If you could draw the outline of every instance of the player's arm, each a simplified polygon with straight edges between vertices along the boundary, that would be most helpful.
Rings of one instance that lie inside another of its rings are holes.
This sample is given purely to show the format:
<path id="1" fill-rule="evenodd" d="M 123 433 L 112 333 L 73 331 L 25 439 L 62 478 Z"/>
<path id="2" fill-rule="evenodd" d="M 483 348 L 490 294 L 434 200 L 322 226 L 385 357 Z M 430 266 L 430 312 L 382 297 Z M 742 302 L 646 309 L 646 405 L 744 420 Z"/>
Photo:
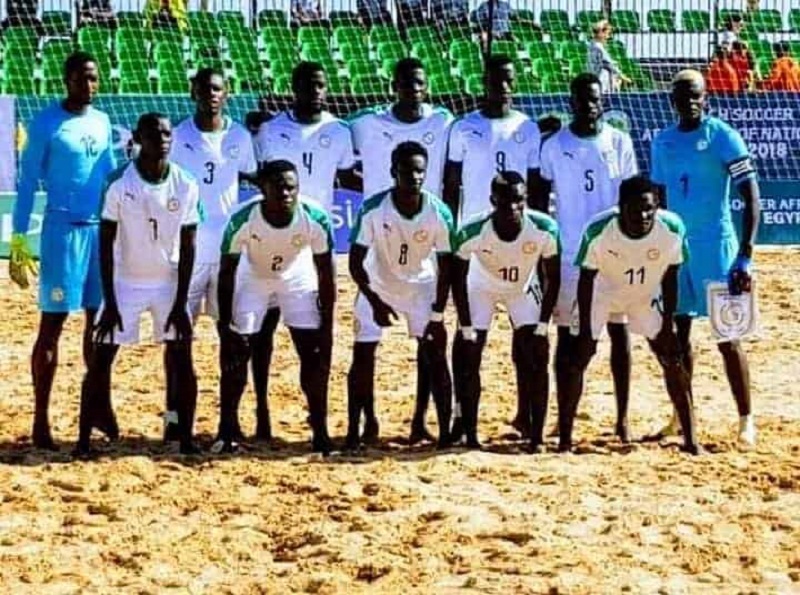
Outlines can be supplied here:
<path id="1" fill-rule="evenodd" d="M 347 126 L 344 146 L 341 157 L 337 166 L 337 180 L 340 187 L 357 192 L 363 192 L 363 177 L 359 168 L 354 145 L 353 136 L 351 128 Z"/>
<path id="2" fill-rule="evenodd" d="M 674 315 L 677 309 L 678 297 L 678 281 L 679 265 L 670 265 L 667 269 L 662 278 L 661 285 L 662 307 L 662 332 L 672 332 Z"/>
<path id="3" fill-rule="evenodd" d="M 102 313 L 96 327 L 95 341 L 102 342 L 105 337 L 112 337 L 115 329 L 124 330 L 115 292 L 114 249 L 118 228 L 118 223 L 120 216 L 119 201 L 114 186 L 107 186 L 104 190 L 102 201 L 103 206 L 101 216 L 99 244 L 99 252 L 101 283 L 103 298 Z"/>
<path id="4" fill-rule="evenodd" d="M 348 259 L 348 266 L 350 274 L 359 291 L 372 303 L 373 299 L 378 298 L 377 294 L 371 289 L 369 277 L 364 266 L 364 262 L 368 253 L 369 248 L 357 243 L 352 243 L 350 247 Z"/>
<path id="5" fill-rule="evenodd" d="M 104 174 L 107 175 L 116 169 L 116 159 L 114 153 L 113 133 L 109 119 L 108 123 L 107 140 L 106 148 L 102 156 L 101 155 L 100 166 Z"/>
<path id="6" fill-rule="evenodd" d="M 755 177 L 751 177 L 741 182 L 736 186 L 744 202 L 742 229 L 742 236 L 740 244 L 740 255 L 751 258 L 760 220 L 760 187 Z"/>
<path id="7" fill-rule="evenodd" d="M 559 253 L 542 259 L 540 264 L 539 271 L 541 276 L 542 292 L 542 302 L 540 312 L 540 322 L 546 325 L 549 324 L 553 311 L 555 307 L 560 289 L 561 280 L 560 275 L 561 270 Z"/>
<path id="8" fill-rule="evenodd" d="M 218 278 L 218 288 L 217 292 L 219 320 L 217 325 L 221 329 L 229 329 L 232 321 L 232 311 L 233 297 L 235 285 L 236 273 L 241 257 L 240 253 L 228 253 L 221 256 L 219 273 Z"/>
<path id="9" fill-rule="evenodd" d="M 458 217 L 460 206 L 460 200 L 462 180 L 462 163 L 452 161 L 448 159 L 445 165 L 444 175 L 443 196 L 444 203 L 449 207 L 454 218 Z"/>
<path id="10" fill-rule="evenodd" d="M 180 242 L 178 270 L 178 286 L 176 294 L 174 309 L 178 308 L 185 309 L 188 299 L 188 293 L 195 259 L 196 247 L 196 238 L 197 224 L 182 225 L 180 232 Z"/>
<path id="11" fill-rule="evenodd" d="M 35 194 L 46 167 L 50 137 L 49 127 L 44 120 L 44 114 L 40 114 L 34 120 L 28 132 L 27 145 L 22 154 L 20 165 L 20 176 L 12 219 L 13 234 L 24 234 L 28 232 Z"/>
<path id="12" fill-rule="evenodd" d="M 579 315 L 579 330 L 578 343 L 575 356 L 578 364 L 583 369 L 594 354 L 596 347 L 596 343 L 592 336 L 591 320 L 592 316 L 591 309 L 597 270 L 581 267 L 578 285 L 577 296 Z"/>
<path id="13" fill-rule="evenodd" d="M 467 328 L 471 328 L 472 324 L 468 298 L 467 280 L 468 276 L 470 263 L 469 256 L 464 257 L 463 253 L 458 253 L 453 257 L 452 264 L 452 287 L 453 299 L 456 309 L 460 326 L 462 329 Z"/>
<path id="14" fill-rule="evenodd" d="M 316 224 L 314 237 L 312 239 L 312 252 L 318 280 L 318 298 L 322 327 L 328 330 L 332 329 L 336 296 L 335 273 L 333 263 L 334 240 L 333 235 L 333 227 L 329 217 L 326 213 L 320 212 L 315 220 Z"/>
<path id="15" fill-rule="evenodd" d="M 529 170 L 527 179 L 528 201 L 529 208 L 547 214 L 549 213 L 550 199 L 550 195 L 552 191 L 553 170 L 548 142 L 553 141 L 545 141 L 542 145 L 540 154 L 539 167 L 535 170 Z"/>

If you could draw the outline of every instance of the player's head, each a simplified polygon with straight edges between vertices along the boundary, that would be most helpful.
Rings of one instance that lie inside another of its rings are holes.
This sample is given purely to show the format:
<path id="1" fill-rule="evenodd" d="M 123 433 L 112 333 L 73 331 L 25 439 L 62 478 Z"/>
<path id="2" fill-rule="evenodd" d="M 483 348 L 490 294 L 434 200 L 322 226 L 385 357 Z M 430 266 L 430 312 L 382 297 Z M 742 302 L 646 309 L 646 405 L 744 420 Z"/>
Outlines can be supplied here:
<path id="1" fill-rule="evenodd" d="M 293 163 L 287 160 L 274 160 L 264 163 L 260 166 L 256 175 L 256 183 L 264 197 L 264 205 L 266 212 L 280 218 L 294 213 L 297 205 L 299 193 L 299 179 L 296 167 Z"/>
<path id="2" fill-rule="evenodd" d="M 393 76 L 393 89 L 396 95 L 398 103 L 416 105 L 418 105 L 424 101 L 427 95 L 428 85 L 427 76 L 423 64 L 419 59 L 411 57 L 406 57 L 398 61 L 395 66 Z"/>
<path id="3" fill-rule="evenodd" d="M 139 157 L 145 159 L 160 160 L 168 157 L 172 142 L 172 127 L 168 116 L 155 112 L 149 112 L 140 116 L 133 134 L 134 142 L 140 146 Z"/>
<path id="4" fill-rule="evenodd" d="M 494 208 L 496 218 L 505 221 L 518 223 L 522 219 L 526 202 L 526 181 L 520 173 L 513 171 L 505 171 L 497 174 L 493 179 L 491 185 L 491 202 Z"/>
<path id="5" fill-rule="evenodd" d="M 196 104 L 197 113 L 210 114 L 217 114 L 221 112 L 224 107 L 227 97 L 227 84 L 224 76 L 220 71 L 213 68 L 203 68 L 198 70 L 192 81 L 191 95 Z"/>
<path id="6" fill-rule="evenodd" d="M 677 73 L 672 82 L 671 103 L 682 121 L 696 121 L 702 117 L 706 99 L 705 79 L 699 71 L 691 69 L 686 69 Z"/>
<path id="7" fill-rule="evenodd" d="M 622 181 L 619 191 L 620 226 L 622 231 L 630 237 L 636 238 L 645 236 L 650 232 L 654 224 L 659 202 L 655 186 L 646 175 L 638 175 Z"/>
<path id="8" fill-rule="evenodd" d="M 594 38 L 599 41 L 606 41 L 611 35 L 612 31 L 612 27 L 609 21 L 604 18 L 593 25 L 592 30 Z"/>
<path id="9" fill-rule="evenodd" d="M 487 60 L 484 78 L 484 86 L 486 98 L 489 103 L 497 105 L 511 105 L 513 95 L 515 88 L 516 74 L 513 60 L 509 57 L 504 55 L 493 55 Z"/>
<path id="10" fill-rule="evenodd" d="M 603 110 L 601 82 L 596 74 L 586 72 L 578 75 L 570 82 L 570 104 L 575 119 L 583 121 L 596 122 L 602 116 Z"/>
<path id="11" fill-rule="evenodd" d="M 67 91 L 67 100 L 80 105 L 90 105 L 99 88 L 99 72 L 95 58 L 91 54 L 81 51 L 76 51 L 67 57 L 64 66 L 64 79 Z"/>
<path id="12" fill-rule="evenodd" d="M 413 141 L 406 141 L 397 145 L 391 155 L 391 174 L 395 181 L 395 186 L 399 189 L 413 194 L 421 192 L 426 173 L 428 158 L 428 151 L 420 144 Z"/>
<path id="13" fill-rule="evenodd" d="M 314 112 L 318 112 L 322 110 L 325 102 L 327 90 L 327 79 L 324 67 L 319 63 L 315 62 L 303 61 L 298 64 L 294 69 L 292 73 L 292 87 L 296 103 L 298 107 Z"/>

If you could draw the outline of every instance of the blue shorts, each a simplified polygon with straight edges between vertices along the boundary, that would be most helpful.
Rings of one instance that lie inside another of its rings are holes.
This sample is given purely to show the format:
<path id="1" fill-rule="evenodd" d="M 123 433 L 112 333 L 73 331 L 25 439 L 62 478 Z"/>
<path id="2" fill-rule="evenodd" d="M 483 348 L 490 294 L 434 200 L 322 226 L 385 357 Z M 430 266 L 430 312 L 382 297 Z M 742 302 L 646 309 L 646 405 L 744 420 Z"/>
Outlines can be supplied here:
<path id="1" fill-rule="evenodd" d="M 57 313 L 66 313 L 82 309 L 98 309 L 101 303 L 102 296 L 99 255 L 99 223 L 73 223 L 45 216 L 40 241 L 40 264 L 39 307 L 42 312 Z"/>
<path id="2" fill-rule="evenodd" d="M 708 315 L 707 308 L 706 283 L 716 281 L 725 281 L 738 252 L 738 240 L 734 234 L 728 237 L 711 240 L 689 240 L 689 261 L 680 266 L 679 277 L 679 296 L 677 310 L 677 314 L 704 317 Z"/>

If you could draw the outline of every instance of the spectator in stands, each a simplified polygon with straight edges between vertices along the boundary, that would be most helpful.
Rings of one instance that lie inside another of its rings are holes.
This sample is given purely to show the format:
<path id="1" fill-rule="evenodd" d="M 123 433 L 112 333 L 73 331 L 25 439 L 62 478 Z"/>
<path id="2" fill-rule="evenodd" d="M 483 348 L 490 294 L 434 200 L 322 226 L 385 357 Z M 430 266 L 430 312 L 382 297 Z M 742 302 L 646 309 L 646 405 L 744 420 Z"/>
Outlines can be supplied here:
<path id="1" fill-rule="evenodd" d="M 144 12 L 147 23 L 152 27 L 176 27 L 183 32 L 187 27 L 187 12 L 185 0 L 147 0 L 145 6 Z"/>
<path id="2" fill-rule="evenodd" d="M 609 93 L 618 91 L 622 83 L 628 84 L 632 81 L 621 70 L 606 48 L 606 44 L 611 36 L 612 28 L 609 22 L 605 19 L 597 22 L 593 27 L 593 39 L 589 46 L 588 53 L 588 63 L 589 71 L 593 73 L 600 79 L 603 93 Z"/>
<path id="3" fill-rule="evenodd" d="M 391 24 L 392 20 L 391 15 L 388 10 L 386 4 L 386 0 L 357 0 L 357 7 L 360 18 L 363 25 L 368 26 L 386 24 Z"/>
<path id="4" fill-rule="evenodd" d="M 111 0 L 83 0 L 81 4 L 80 13 L 80 24 L 94 24 L 116 28 L 117 24 L 117 19 L 111 4 Z"/>
<path id="5" fill-rule="evenodd" d="M 774 50 L 776 57 L 769 75 L 767 79 L 763 81 L 762 88 L 766 90 L 779 91 L 800 92 L 800 66 L 795 58 L 790 55 L 790 45 L 786 42 L 779 42 L 774 45 Z"/>
<path id="6" fill-rule="evenodd" d="M 720 45 L 725 45 L 732 46 L 733 42 L 739 41 L 744 24 L 743 17 L 739 14 L 734 14 L 729 18 L 725 24 L 725 30 L 720 35 L 718 41 Z"/>
<path id="7" fill-rule="evenodd" d="M 706 90 L 710 93 L 736 93 L 740 91 L 739 78 L 736 71 L 731 62 L 731 56 L 729 46 L 723 45 L 717 51 L 709 67 L 706 77 Z"/>
<path id="8" fill-rule="evenodd" d="M 754 84 L 754 59 L 745 42 L 740 41 L 736 41 L 732 44 L 731 59 L 731 64 L 736 72 L 739 83 L 740 90 L 744 91 L 752 89 Z"/>
<path id="9" fill-rule="evenodd" d="M 468 27 L 469 19 L 469 4 L 468 0 L 430 0 L 430 4 L 431 16 L 435 26 L 441 31 L 449 27 L 462 25 Z"/>
<path id="10" fill-rule="evenodd" d="M 512 39 L 510 24 L 511 10 L 509 3 L 503 0 L 495 0 L 493 17 L 491 23 L 489 19 L 489 10 L 490 0 L 486 0 L 475 9 L 471 16 L 473 23 L 477 25 L 482 42 L 485 47 L 490 30 L 493 39 Z"/>
<path id="11" fill-rule="evenodd" d="M 291 8 L 293 24 L 301 25 L 319 21 L 321 17 L 320 3 L 319 0 L 292 0 Z"/>
<path id="12" fill-rule="evenodd" d="M 40 30 L 41 24 L 37 17 L 38 5 L 38 0 L 7 0 L 6 7 L 6 17 L 2 22 L 2 29 L 4 30 L 10 27 L 19 26 L 25 26 L 34 27 Z"/>
<path id="13" fill-rule="evenodd" d="M 428 1 L 420 0 L 395 0 L 398 13 L 398 25 L 402 32 L 409 27 L 420 26 L 426 25 L 427 21 L 425 13 L 425 7 Z"/>

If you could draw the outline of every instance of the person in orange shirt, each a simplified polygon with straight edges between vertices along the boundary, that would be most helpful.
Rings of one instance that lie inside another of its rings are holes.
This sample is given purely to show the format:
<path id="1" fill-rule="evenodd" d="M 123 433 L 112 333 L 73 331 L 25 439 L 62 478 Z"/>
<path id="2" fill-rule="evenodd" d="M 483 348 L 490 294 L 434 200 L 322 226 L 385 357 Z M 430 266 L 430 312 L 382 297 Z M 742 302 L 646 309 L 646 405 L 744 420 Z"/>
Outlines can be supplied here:
<path id="1" fill-rule="evenodd" d="M 732 49 L 730 62 L 737 74 L 739 85 L 741 91 L 746 91 L 751 89 L 754 75 L 753 70 L 754 62 L 751 54 L 745 42 L 736 41 L 732 43 Z"/>
<path id="2" fill-rule="evenodd" d="M 795 58 L 790 55 L 790 49 L 788 43 L 781 42 L 774 45 L 776 57 L 768 78 L 763 81 L 762 88 L 766 90 L 781 91 L 800 92 L 800 66 Z"/>
<path id="3" fill-rule="evenodd" d="M 737 73 L 730 60 L 730 46 L 724 43 L 717 51 L 709 67 L 706 77 L 706 90 L 710 93 L 737 93 L 741 89 Z"/>

